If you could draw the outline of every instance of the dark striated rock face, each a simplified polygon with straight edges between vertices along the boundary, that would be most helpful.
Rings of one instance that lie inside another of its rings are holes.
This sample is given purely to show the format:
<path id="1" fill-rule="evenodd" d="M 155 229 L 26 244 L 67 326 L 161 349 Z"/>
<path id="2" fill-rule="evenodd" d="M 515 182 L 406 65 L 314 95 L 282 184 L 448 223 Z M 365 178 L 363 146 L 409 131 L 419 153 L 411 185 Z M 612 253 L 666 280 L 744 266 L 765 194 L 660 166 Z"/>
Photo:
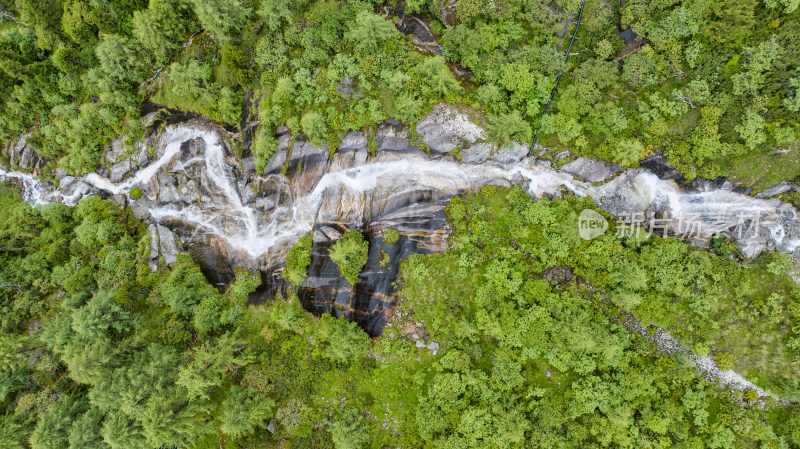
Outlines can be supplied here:
<path id="1" fill-rule="evenodd" d="M 316 224 L 314 231 L 315 239 L 312 248 L 312 262 L 308 271 L 308 277 L 297 291 L 298 297 L 305 308 L 315 314 L 328 313 L 355 321 L 373 337 L 381 335 L 383 328 L 397 305 L 397 280 L 402 261 L 408 258 L 411 254 L 440 252 L 444 250 L 448 232 L 444 208 L 448 199 L 430 192 L 414 197 L 407 197 L 405 203 L 369 224 L 363 231 L 369 245 L 368 259 L 357 283 L 353 287 L 342 278 L 336 265 L 330 259 L 328 253 L 334 242 L 347 228 L 339 224 Z M 382 235 L 389 228 L 397 229 L 401 237 L 392 245 L 384 243 Z M 272 279 L 263 279 L 267 282 L 262 287 L 263 292 L 258 292 L 250 299 L 255 302 L 264 300 L 264 292 L 271 293 L 278 289 L 268 284 Z M 381 262 L 384 257 L 389 261 L 384 266 Z"/>

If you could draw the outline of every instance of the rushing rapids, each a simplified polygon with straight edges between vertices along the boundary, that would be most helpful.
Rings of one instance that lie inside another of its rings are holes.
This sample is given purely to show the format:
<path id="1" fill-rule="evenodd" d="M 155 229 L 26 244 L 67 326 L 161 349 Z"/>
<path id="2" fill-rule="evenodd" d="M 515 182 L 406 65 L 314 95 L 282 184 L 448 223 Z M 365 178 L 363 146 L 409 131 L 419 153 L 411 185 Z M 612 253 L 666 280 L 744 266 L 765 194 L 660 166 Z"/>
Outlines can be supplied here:
<path id="1" fill-rule="evenodd" d="M 691 233 L 696 241 L 706 241 L 713 234 L 726 231 L 734 235 L 745 255 L 754 256 L 766 249 L 794 252 L 800 244 L 800 229 L 794 208 L 777 200 L 752 198 L 729 187 L 692 191 L 643 169 L 612 170 L 613 179 L 598 185 L 572 177 L 568 170 L 554 171 L 548 163 L 524 158 L 525 147 L 519 144 L 495 153 L 485 141 L 484 131 L 458 111 L 440 105 L 416 126 L 421 139 L 431 150 L 427 153 L 415 147 L 399 125 L 386 124 L 376 132 L 377 151 L 370 155 L 367 137 L 360 133 L 349 133 L 332 157 L 327 148 L 317 148 L 302 138 L 281 135 L 281 147 L 262 175 L 257 174 L 251 156 L 239 160 L 231 153 L 225 130 L 199 117 L 153 130 L 146 143 L 138 144 L 135 161 L 110 159 L 111 177 L 93 173 L 78 179 L 61 172 L 57 189 L 26 173 L 0 171 L 0 178 L 19 179 L 25 200 L 37 204 L 52 202 L 75 203 L 84 195 L 102 193 L 132 207 L 135 215 L 152 224 L 153 247 L 151 263 L 161 256 L 170 264 L 179 248 L 173 233 L 204 269 L 210 280 L 222 287 L 232 279 L 232 266 L 245 266 L 262 269 L 264 283 L 250 299 L 258 303 L 286 287 L 279 274 L 285 252 L 300 237 L 313 231 L 312 263 L 307 280 L 297 291 L 307 310 L 343 315 L 360 323 L 371 335 L 379 335 L 396 302 L 395 284 L 401 261 L 414 252 L 441 252 L 446 244 L 447 230 L 444 208 L 449 197 L 486 185 L 519 185 L 535 196 L 559 196 L 566 191 L 593 198 L 602 209 L 623 221 L 634 222 L 671 234 Z M 348 228 L 362 230 L 370 242 L 370 257 L 358 283 L 350 287 L 327 256 L 331 244 Z M 400 230 L 401 240 L 389 246 L 382 241 L 382 232 L 391 227 Z M 379 264 L 381 249 L 389 254 L 391 262 L 384 267 Z M 131 199 L 129 193 L 134 186 L 143 192 L 142 199 Z M 462 163 L 450 155 L 459 150 Z"/>

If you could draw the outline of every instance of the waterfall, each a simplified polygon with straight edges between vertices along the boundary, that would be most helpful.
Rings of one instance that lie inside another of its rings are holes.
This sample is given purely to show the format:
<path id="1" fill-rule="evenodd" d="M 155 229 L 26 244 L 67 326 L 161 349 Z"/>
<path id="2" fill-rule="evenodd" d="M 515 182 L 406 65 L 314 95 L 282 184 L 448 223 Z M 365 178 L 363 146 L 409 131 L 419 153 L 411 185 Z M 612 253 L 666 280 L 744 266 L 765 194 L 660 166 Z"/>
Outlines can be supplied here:
<path id="1" fill-rule="evenodd" d="M 45 204 L 47 203 L 44 196 L 44 187 L 37 177 L 27 173 L 12 171 L 6 171 L 0 168 L 0 180 L 5 180 L 9 178 L 18 179 L 22 185 L 22 199 L 26 202 L 38 205 Z"/>
<path id="2" fill-rule="evenodd" d="M 146 186 L 156 177 L 169 174 L 177 176 L 202 162 L 205 175 L 198 178 L 206 197 L 204 201 L 163 203 L 146 199 L 147 218 L 163 223 L 179 222 L 192 226 L 225 242 L 230 248 L 255 260 L 265 256 L 275 257 L 319 222 L 333 222 L 360 214 L 364 216 L 387 196 L 422 191 L 431 191 L 449 195 L 491 184 L 505 185 L 522 184 L 533 196 L 554 195 L 564 188 L 578 196 L 590 196 L 605 210 L 621 219 L 630 211 L 626 221 L 637 221 L 644 224 L 644 211 L 650 208 L 669 211 L 672 217 L 692 217 L 696 234 L 707 236 L 731 229 L 744 219 L 757 220 L 777 249 L 792 253 L 800 244 L 795 209 L 776 200 L 760 199 L 728 190 L 701 192 L 684 192 L 674 181 L 661 179 L 647 171 L 630 169 L 603 185 L 595 186 L 527 159 L 507 165 L 490 162 L 472 164 L 414 156 L 389 160 L 373 157 L 370 161 L 334 170 L 328 165 L 306 190 L 295 186 L 290 200 L 281 202 L 280 192 L 268 208 L 255 208 L 240 190 L 238 168 L 226 160 L 225 150 L 217 131 L 170 124 L 165 128 L 157 144 L 164 151 L 155 161 L 141 168 L 126 180 L 116 184 L 94 172 L 74 181 L 91 185 L 90 191 L 75 190 L 63 192 L 42 184 L 37 178 L 25 173 L 0 171 L 0 178 L 16 178 L 22 182 L 24 200 L 37 205 L 57 200 L 72 205 L 82 196 L 101 190 L 114 194 L 126 194 L 135 186 Z M 181 162 L 178 157 L 185 142 L 191 140 L 203 143 L 204 153 Z M 286 185 L 292 186 L 293 181 L 282 175 L 269 175 Z"/>

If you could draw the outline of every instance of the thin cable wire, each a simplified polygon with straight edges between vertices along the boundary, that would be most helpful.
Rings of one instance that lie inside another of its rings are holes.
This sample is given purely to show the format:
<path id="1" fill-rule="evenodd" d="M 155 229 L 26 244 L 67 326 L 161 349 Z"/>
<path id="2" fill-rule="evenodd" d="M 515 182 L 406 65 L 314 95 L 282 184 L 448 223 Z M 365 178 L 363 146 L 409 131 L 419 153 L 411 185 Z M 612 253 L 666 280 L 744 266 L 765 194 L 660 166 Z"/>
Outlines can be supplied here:
<path id="1" fill-rule="evenodd" d="M 582 14 L 587 0 L 583 0 L 580 10 L 575 30 L 572 37 L 566 53 L 564 63 L 566 64 L 570 55 L 570 51 L 581 23 Z M 553 99 L 563 73 L 563 67 L 556 80 L 555 85 L 552 90 L 549 99 L 543 112 L 542 117 L 546 114 Z M 541 122 L 540 122 L 533 139 L 528 155 L 529 158 L 532 154 L 541 128 Z"/>

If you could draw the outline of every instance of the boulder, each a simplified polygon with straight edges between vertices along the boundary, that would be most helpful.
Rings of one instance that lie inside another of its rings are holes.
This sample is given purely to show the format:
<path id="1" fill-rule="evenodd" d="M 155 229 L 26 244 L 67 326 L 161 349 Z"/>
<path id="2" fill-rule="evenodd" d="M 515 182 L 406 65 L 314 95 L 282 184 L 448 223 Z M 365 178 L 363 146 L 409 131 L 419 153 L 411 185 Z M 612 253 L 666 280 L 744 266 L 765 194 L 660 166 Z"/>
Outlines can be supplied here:
<path id="1" fill-rule="evenodd" d="M 203 140 L 199 138 L 190 139 L 182 143 L 180 149 L 180 162 L 185 163 L 196 158 L 202 158 L 204 154 L 205 144 Z"/>
<path id="2" fill-rule="evenodd" d="M 306 141 L 296 141 L 293 151 L 287 166 L 286 175 L 291 181 L 296 191 L 301 195 L 311 191 L 319 180 L 327 171 L 328 161 L 330 154 L 326 144 L 321 147 L 317 147 Z"/>
<path id="3" fill-rule="evenodd" d="M 143 143 L 137 143 L 139 148 L 136 154 L 135 159 L 137 164 L 142 167 L 148 164 L 150 160 L 148 149 Z"/>
<path id="4" fill-rule="evenodd" d="M 27 147 L 27 139 L 32 134 L 28 133 L 19 137 L 19 138 L 13 145 L 9 147 L 10 151 L 9 159 L 12 166 L 15 164 L 19 165 L 21 162 L 21 156 Z"/>
<path id="5" fill-rule="evenodd" d="M 441 156 L 457 148 L 466 148 L 486 138 L 483 128 L 471 120 L 469 116 L 453 106 L 440 103 L 434 106 L 433 111 L 418 122 L 416 128 L 418 134 L 422 141 L 430 147 L 431 157 Z"/>
<path id="6" fill-rule="evenodd" d="M 392 161 L 413 158 L 427 158 L 427 155 L 421 150 L 412 145 L 405 131 L 398 131 L 394 126 L 388 125 L 383 125 L 378 128 L 373 138 L 377 142 L 378 146 L 373 161 Z"/>
<path id="7" fill-rule="evenodd" d="M 120 139 L 113 139 L 111 147 L 107 150 L 105 158 L 108 163 L 113 164 L 119 163 L 126 149 L 125 144 L 127 137 L 124 137 Z"/>
<path id="8" fill-rule="evenodd" d="M 169 228 L 159 224 L 157 226 L 158 230 L 160 253 L 164 258 L 166 264 L 171 265 L 177 262 L 177 255 L 179 252 L 175 236 Z"/>
<path id="9" fill-rule="evenodd" d="M 794 183 L 783 181 L 775 186 L 771 188 L 767 189 L 760 193 L 755 195 L 756 198 L 767 198 L 776 196 L 789 191 L 796 191 L 797 187 Z"/>
<path id="10" fill-rule="evenodd" d="M 257 174 L 256 171 L 256 167 L 255 162 L 253 157 L 247 157 L 242 159 L 242 172 L 249 176 L 253 176 Z"/>
<path id="11" fill-rule="evenodd" d="M 491 157 L 492 149 L 492 145 L 487 143 L 480 143 L 464 149 L 460 152 L 462 162 L 473 164 L 480 164 L 486 161 Z"/>
<path id="12" fill-rule="evenodd" d="M 666 158 L 660 155 L 655 155 L 640 162 L 640 167 L 641 167 L 655 174 L 662 179 L 681 179 L 683 176 L 681 172 L 675 167 L 669 164 Z"/>
<path id="13" fill-rule="evenodd" d="M 456 7 L 457 0 L 448 0 L 443 5 L 440 10 L 440 20 L 446 27 L 450 27 L 458 25 L 460 21 L 457 16 Z"/>
<path id="14" fill-rule="evenodd" d="M 176 203 L 181 201 L 181 197 L 178 192 L 176 187 L 170 182 L 164 182 L 159 190 L 159 203 L 163 204 L 166 203 Z"/>
<path id="15" fill-rule="evenodd" d="M 331 162 L 330 171 L 333 172 L 342 170 L 356 166 L 363 165 L 366 161 L 368 157 L 367 147 L 368 143 L 366 136 L 360 132 L 348 132 L 340 144 L 337 150 L 334 154 Z"/>
<path id="16" fill-rule="evenodd" d="M 19 167 L 26 170 L 30 170 L 36 166 L 39 159 L 38 154 L 34 151 L 32 147 L 25 145 L 20 155 L 18 163 Z"/>
<path id="17" fill-rule="evenodd" d="M 767 239 L 757 234 L 756 236 L 746 237 L 737 240 L 739 250 L 743 257 L 753 259 L 759 256 L 767 247 Z"/>
<path id="18" fill-rule="evenodd" d="M 441 48 L 436 40 L 435 36 L 423 18 L 416 14 L 402 15 L 396 26 L 403 33 L 412 35 L 412 41 L 420 51 L 440 56 L 442 55 Z"/>
<path id="19" fill-rule="evenodd" d="M 358 150 L 365 149 L 367 148 L 368 140 L 366 136 L 362 132 L 358 132 L 350 131 L 344 137 L 338 147 L 337 151 Z"/>
<path id="20" fill-rule="evenodd" d="M 112 200 L 124 209 L 127 205 L 127 195 L 123 194 L 116 194 L 112 196 Z"/>
<path id="21" fill-rule="evenodd" d="M 594 183 L 607 180 L 624 170 L 616 164 L 608 164 L 601 160 L 579 157 L 579 158 L 563 166 L 561 172 L 569 174 L 582 180 Z"/>
<path id="22" fill-rule="evenodd" d="M 112 183 L 118 183 L 128 176 L 133 171 L 135 167 L 133 163 L 129 158 L 123 161 L 116 164 L 111 167 L 110 172 L 109 178 Z"/>
<path id="23" fill-rule="evenodd" d="M 342 234 L 341 232 L 329 226 L 321 226 L 314 229 L 313 236 L 312 238 L 314 243 L 329 242 L 333 242 L 341 238 Z"/>
<path id="24" fill-rule="evenodd" d="M 528 150 L 527 146 L 516 142 L 512 142 L 511 146 L 502 149 L 492 156 L 491 160 L 503 164 L 513 164 L 518 162 L 527 155 Z"/>

